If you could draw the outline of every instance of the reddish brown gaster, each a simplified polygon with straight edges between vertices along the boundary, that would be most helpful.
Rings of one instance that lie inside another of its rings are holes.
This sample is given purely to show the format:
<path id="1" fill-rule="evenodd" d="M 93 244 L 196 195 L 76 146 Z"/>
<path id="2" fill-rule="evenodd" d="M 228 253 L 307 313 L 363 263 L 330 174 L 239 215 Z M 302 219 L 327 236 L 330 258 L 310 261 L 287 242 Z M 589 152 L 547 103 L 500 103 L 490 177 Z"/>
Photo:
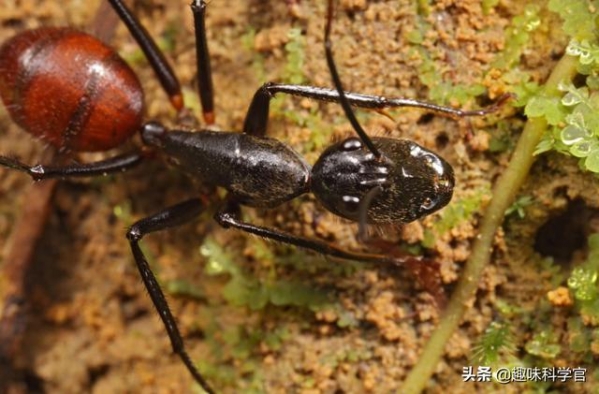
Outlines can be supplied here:
<path id="1" fill-rule="evenodd" d="M 143 92 L 138 79 L 131 69 L 116 52 L 92 36 L 67 28 L 42 28 L 20 33 L 0 47 L 0 95 L 13 120 L 30 133 L 64 151 L 102 151 L 118 146 L 140 129 L 143 109 Z"/>

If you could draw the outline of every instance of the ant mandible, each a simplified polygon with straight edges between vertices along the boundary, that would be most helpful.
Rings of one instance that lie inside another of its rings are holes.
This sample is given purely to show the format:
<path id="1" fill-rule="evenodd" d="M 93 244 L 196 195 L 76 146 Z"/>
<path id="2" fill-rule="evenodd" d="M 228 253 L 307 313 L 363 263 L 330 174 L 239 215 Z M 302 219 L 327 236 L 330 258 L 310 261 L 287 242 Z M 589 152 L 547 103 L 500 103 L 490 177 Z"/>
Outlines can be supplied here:
<path id="1" fill-rule="evenodd" d="M 330 36 L 333 17 L 333 1 L 329 0 L 324 37 L 326 58 L 335 89 L 267 83 L 257 90 L 248 109 L 242 133 L 204 130 L 198 131 L 170 130 L 158 122 L 142 122 L 143 92 L 134 73 L 114 51 L 89 35 L 68 28 L 45 28 L 24 32 L 11 39 L 0 48 L 0 94 L 14 122 L 30 133 L 56 147 L 62 152 L 107 150 L 117 147 L 139 130 L 145 148 L 93 163 L 56 166 L 28 165 L 8 156 L 0 156 L 0 165 L 28 174 L 36 181 L 52 178 L 99 176 L 130 169 L 152 156 L 148 151 L 158 152 L 206 184 L 222 187 L 228 191 L 226 202 L 213 218 L 222 226 L 236 228 L 252 234 L 304 248 L 332 257 L 377 263 L 397 263 L 396 256 L 346 251 L 322 241 L 300 237 L 274 229 L 256 226 L 239 219 L 240 205 L 271 208 L 311 191 L 328 211 L 359 224 L 359 235 L 363 238 L 367 224 L 411 222 L 439 210 L 451 200 L 454 184 L 453 168 L 441 157 L 412 141 L 368 136 L 355 117 L 351 106 L 374 109 L 398 107 L 418 107 L 455 117 L 480 116 L 496 110 L 503 100 L 485 109 L 466 111 L 403 98 L 389 99 L 382 97 L 344 92 L 333 58 Z M 340 103 L 358 137 L 351 137 L 328 147 L 312 167 L 297 153 L 284 143 L 266 136 L 270 100 L 277 92 Z M 126 233 L 140 275 L 154 305 L 164 324 L 173 348 L 194 378 L 207 393 L 215 393 L 188 356 L 177 325 L 162 291 L 139 245 L 140 240 L 147 234 L 183 224 L 196 218 L 204 209 L 202 200 L 195 198 L 170 207 L 134 223 Z M 142 49 L 176 110 L 181 111 L 184 107 L 179 82 L 156 44 L 122 0 L 108 0 Z M 206 2 L 196 0 L 191 3 L 196 33 L 197 68 L 204 119 L 207 124 L 214 124 L 213 88 L 204 21 Z"/>

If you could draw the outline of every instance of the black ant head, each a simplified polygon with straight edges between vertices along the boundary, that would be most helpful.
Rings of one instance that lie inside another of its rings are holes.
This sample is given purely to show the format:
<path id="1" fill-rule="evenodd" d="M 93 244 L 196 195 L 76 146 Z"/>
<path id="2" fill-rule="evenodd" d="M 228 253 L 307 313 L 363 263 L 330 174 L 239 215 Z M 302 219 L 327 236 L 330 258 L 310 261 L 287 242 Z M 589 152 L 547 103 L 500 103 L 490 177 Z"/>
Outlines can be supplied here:
<path id="1" fill-rule="evenodd" d="M 330 211 L 342 217 L 358 222 L 364 216 L 368 223 L 410 222 L 428 215 L 447 205 L 453 195 L 454 179 L 453 170 L 447 162 L 434 153 L 411 141 L 385 138 L 372 138 L 373 143 L 382 154 L 378 159 L 358 138 L 349 138 L 328 148 L 321 156 L 313 167 L 311 183 L 311 189 L 319 201 Z M 367 210 L 366 215 L 361 216 L 362 210 Z"/>

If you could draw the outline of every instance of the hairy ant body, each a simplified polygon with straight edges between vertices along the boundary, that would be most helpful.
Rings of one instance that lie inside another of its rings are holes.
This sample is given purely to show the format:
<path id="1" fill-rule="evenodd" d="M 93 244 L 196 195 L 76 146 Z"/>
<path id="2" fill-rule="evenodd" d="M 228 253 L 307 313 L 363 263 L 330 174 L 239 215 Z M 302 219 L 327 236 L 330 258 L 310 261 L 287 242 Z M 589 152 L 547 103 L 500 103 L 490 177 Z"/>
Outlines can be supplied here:
<path id="1" fill-rule="evenodd" d="M 309 249 L 333 257 L 379 263 L 397 263 L 397 257 L 384 255 L 346 251 L 319 240 L 309 239 L 243 222 L 238 215 L 240 205 L 270 208 L 311 191 L 325 208 L 339 216 L 358 223 L 362 237 L 367 224 L 411 222 L 439 210 L 451 200 L 454 183 L 453 169 L 444 159 L 412 141 L 369 137 L 355 118 L 351 105 L 365 108 L 418 107 L 456 117 L 483 115 L 495 110 L 497 105 L 476 111 L 464 111 L 408 99 L 387 99 L 375 96 L 344 92 L 333 59 L 330 37 L 333 9 L 332 0 L 329 4 L 325 35 L 325 53 L 335 89 L 267 83 L 256 92 L 246 115 L 243 133 L 231 132 L 169 130 L 158 122 L 142 123 L 143 95 L 135 76 L 113 51 L 92 37 L 70 29 L 48 29 L 25 32 L 8 41 L 0 49 L 0 93 L 14 121 L 27 131 L 65 152 L 103 150 L 115 148 L 139 130 L 143 142 L 150 150 L 164 154 L 173 162 L 205 183 L 225 188 L 229 193 L 226 204 L 215 214 L 215 220 L 224 227 L 232 227 L 270 239 Z M 346 139 L 327 148 L 312 167 L 286 144 L 266 136 L 270 100 L 277 92 L 340 103 L 358 136 Z M 172 346 L 196 381 L 209 393 L 214 392 L 191 360 L 162 291 L 139 245 L 139 241 L 147 234 L 173 227 L 197 218 L 204 209 L 201 199 L 192 199 L 165 209 L 132 225 L 127 234 L 133 255 L 143 281 L 168 333 Z M 125 170 L 137 165 L 148 157 L 146 151 L 137 150 L 113 158 L 94 163 L 59 166 L 28 165 L 7 156 L 0 156 L 0 165 L 27 173 L 35 180 L 82 176 L 97 176 Z M 143 50 L 175 108 L 181 111 L 183 104 L 178 81 L 162 54 L 136 18 L 120 0 L 109 1 Z M 214 121 L 210 67 L 203 21 L 205 1 L 193 1 L 192 8 L 195 19 L 201 101 L 206 122 L 211 125 Z M 54 72 L 68 65 L 74 66 L 61 75 Z"/>

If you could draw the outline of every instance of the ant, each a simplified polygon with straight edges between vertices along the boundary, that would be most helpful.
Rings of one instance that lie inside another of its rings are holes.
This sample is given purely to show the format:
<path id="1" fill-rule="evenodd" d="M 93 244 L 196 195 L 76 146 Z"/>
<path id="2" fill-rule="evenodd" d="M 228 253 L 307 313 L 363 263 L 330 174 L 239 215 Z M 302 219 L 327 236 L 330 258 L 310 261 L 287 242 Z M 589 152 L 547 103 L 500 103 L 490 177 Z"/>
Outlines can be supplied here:
<path id="1" fill-rule="evenodd" d="M 135 133 L 140 132 L 144 147 L 115 157 L 91 163 L 54 166 L 42 165 L 31 166 L 9 156 L 0 156 L 0 165 L 27 174 L 36 181 L 53 178 L 100 176 L 127 170 L 159 154 L 207 184 L 221 187 L 229 191 L 226 201 L 213 217 L 220 225 L 338 258 L 385 264 L 398 264 L 398 256 L 347 251 L 327 243 L 244 222 L 239 215 L 241 206 L 272 208 L 310 191 L 326 209 L 341 217 L 359 224 L 359 239 L 366 240 L 366 226 L 372 224 L 412 222 L 437 211 L 449 203 L 453 194 L 454 174 L 450 164 L 433 152 L 411 141 L 369 136 L 355 117 L 351 106 L 373 109 L 400 107 L 417 107 L 454 117 L 479 116 L 495 111 L 506 98 L 485 109 L 466 111 L 409 99 L 383 97 L 345 92 L 334 61 L 330 36 L 334 10 L 333 0 L 329 0 L 324 35 L 326 60 L 335 89 L 268 83 L 257 90 L 248 108 L 242 132 L 169 129 L 157 121 L 143 121 L 143 92 L 134 73 L 114 51 L 91 36 L 69 28 L 45 28 L 23 32 L 6 42 L 0 49 L 0 94 L 14 122 L 31 134 L 57 148 L 59 152 L 104 151 L 119 147 Z M 312 167 L 287 144 L 266 136 L 270 101 L 277 93 L 339 103 L 357 135 L 329 146 Z M 169 336 L 173 349 L 196 381 L 209 393 L 215 392 L 192 362 L 164 295 L 139 244 L 143 237 L 196 219 L 206 209 L 203 199 L 194 198 L 164 209 L 133 224 L 126 233 L 134 259 L 144 284 Z M 136 17 L 121 0 L 108 0 L 142 49 L 174 108 L 181 114 L 184 109 L 180 84 L 164 56 Z M 194 0 L 191 5 L 196 31 L 197 68 L 204 121 L 210 126 L 215 122 L 210 62 L 204 22 L 206 1 Z"/>

